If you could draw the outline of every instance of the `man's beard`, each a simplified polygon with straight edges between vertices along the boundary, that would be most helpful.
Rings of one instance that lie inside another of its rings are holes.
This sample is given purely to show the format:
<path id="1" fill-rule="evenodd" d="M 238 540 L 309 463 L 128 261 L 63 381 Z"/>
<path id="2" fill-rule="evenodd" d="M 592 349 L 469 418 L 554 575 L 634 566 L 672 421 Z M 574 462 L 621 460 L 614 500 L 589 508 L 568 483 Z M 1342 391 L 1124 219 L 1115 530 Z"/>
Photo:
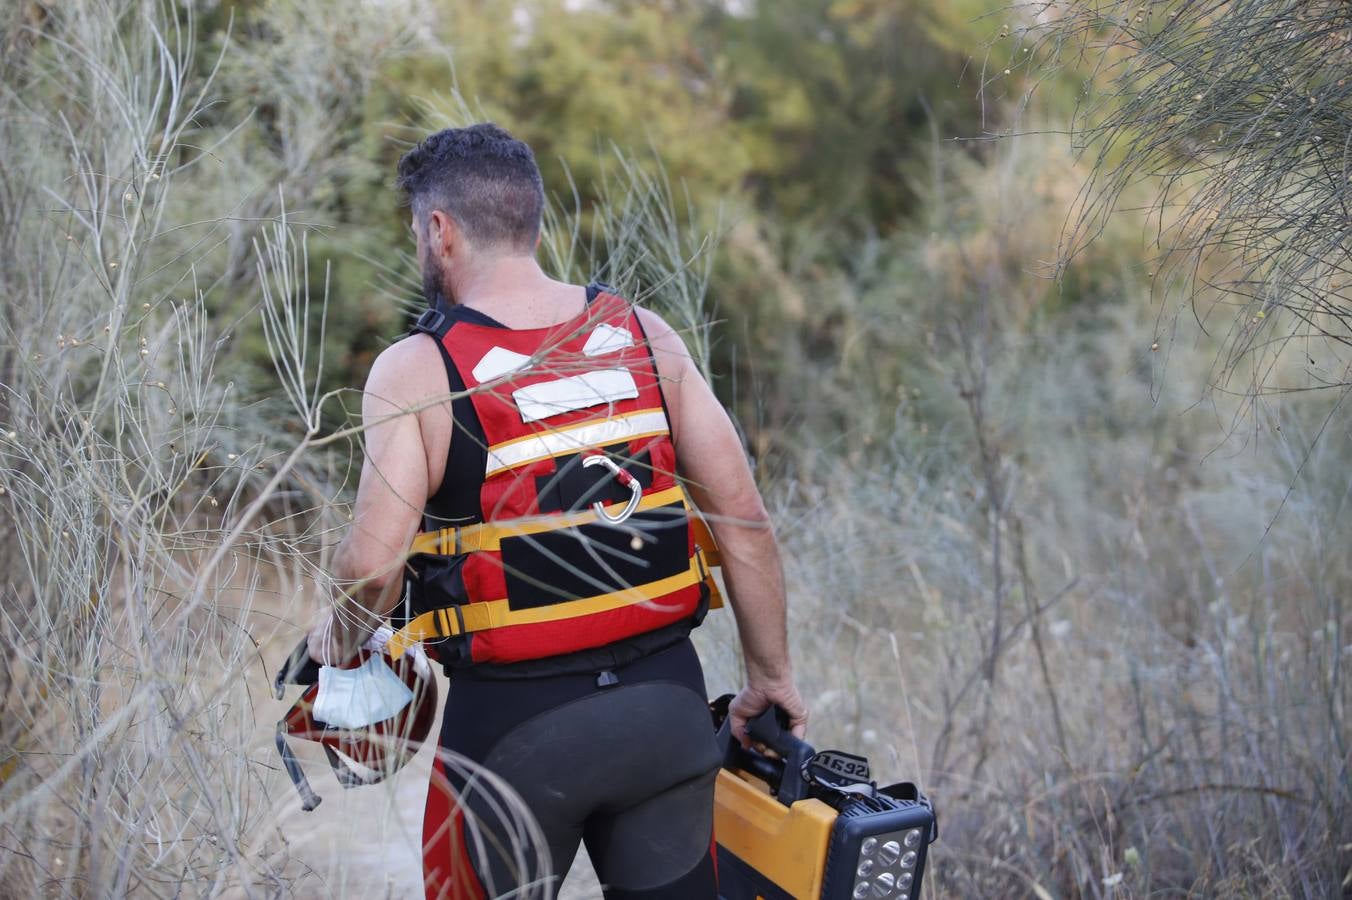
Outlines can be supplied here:
<path id="1" fill-rule="evenodd" d="M 423 295 L 429 307 L 436 307 L 444 296 L 446 279 L 444 269 L 439 258 L 429 253 L 424 260 L 422 267 L 422 285 Z"/>

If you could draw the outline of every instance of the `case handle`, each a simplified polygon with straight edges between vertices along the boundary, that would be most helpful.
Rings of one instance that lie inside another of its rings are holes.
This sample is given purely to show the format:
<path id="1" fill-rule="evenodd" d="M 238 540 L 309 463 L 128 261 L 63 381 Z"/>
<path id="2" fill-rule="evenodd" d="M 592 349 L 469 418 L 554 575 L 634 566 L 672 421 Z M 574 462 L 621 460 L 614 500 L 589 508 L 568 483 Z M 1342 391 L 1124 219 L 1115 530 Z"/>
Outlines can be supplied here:
<path id="1" fill-rule="evenodd" d="M 710 704 L 718 726 L 716 738 L 723 753 L 725 767 L 747 772 L 766 782 L 776 799 L 786 806 L 809 797 L 809 786 L 801 775 L 803 766 L 816 753 L 811 745 L 793 735 L 788 729 L 789 717 L 779 706 L 770 708 L 748 722 L 746 732 L 752 740 L 761 744 L 777 756 L 770 756 L 755 748 L 745 749 L 731 734 L 731 721 L 726 709 L 732 695 L 726 695 Z"/>

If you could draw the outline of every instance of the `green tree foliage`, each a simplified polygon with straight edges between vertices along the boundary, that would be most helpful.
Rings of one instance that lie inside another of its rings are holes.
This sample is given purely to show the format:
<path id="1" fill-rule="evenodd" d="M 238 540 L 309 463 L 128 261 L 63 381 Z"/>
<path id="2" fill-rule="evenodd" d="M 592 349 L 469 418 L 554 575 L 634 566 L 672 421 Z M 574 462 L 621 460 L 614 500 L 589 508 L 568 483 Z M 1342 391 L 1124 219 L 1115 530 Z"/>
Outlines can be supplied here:
<path id="1" fill-rule="evenodd" d="M 589 195 L 600 181 L 611 141 L 633 152 L 655 147 L 671 176 L 697 186 L 701 196 L 714 197 L 738 188 L 750 162 L 725 122 L 730 98 L 707 51 L 695 42 L 688 16 L 659 4 L 586 5 L 572 11 L 560 0 L 517 4 L 514 16 L 501 16 L 501 4 L 486 5 L 448 0 L 442 19 L 459 90 L 475 110 L 517 132 L 534 147 L 549 185 L 562 193 L 569 175 Z M 477 35 L 473 42 L 461 39 L 466 32 Z"/>
<path id="2" fill-rule="evenodd" d="M 945 132 L 970 135 L 980 129 L 975 82 L 961 80 L 972 48 L 959 49 L 947 43 L 950 11 L 941 4 L 879 0 L 793 0 L 783 3 L 752 3 L 749 15 L 727 13 L 725 4 L 710 4 L 696 29 L 700 42 L 711 48 L 733 99 L 727 114 L 751 157 L 748 185 L 765 213 L 780 220 L 888 231 L 915 209 L 916 197 L 911 181 L 916 158 L 926 158 L 932 128 L 942 123 Z"/>
<path id="3" fill-rule="evenodd" d="M 699 200 L 745 191 L 759 210 L 778 218 L 889 228 L 914 207 L 904 165 L 923 153 L 932 114 L 960 134 L 979 130 L 974 84 L 961 84 L 968 53 L 947 44 L 953 12 L 935 11 L 932 3 L 867 0 L 804 0 L 751 4 L 748 12 L 717 2 L 634 3 L 623 0 L 585 4 L 543 0 L 514 4 L 512 15 L 503 15 L 504 4 L 443 0 L 440 37 L 448 43 L 450 70 L 433 62 L 419 73 L 403 70 L 404 91 L 416 95 L 419 84 L 444 91 L 450 76 L 473 108 L 521 133 L 536 148 L 552 184 L 563 185 L 562 160 L 585 193 L 599 180 L 605 145 L 613 141 L 631 150 L 654 147 L 673 179 L 688 181 Z"/>
<path id="4" fill-rule="evenodd" d="M 732 252 L 719 256 L 709 287 L 732 340 L 715 341 L 719 371 L 732 371 L 743 384 L 800 368 L 803 357 L 836 355 L 843 337 L 835 303 L 806 302 L 826 274 L 858 263 L 858 240 L 888 234 L 912 222 L 929 179 L 935 134 L 973 134 L 994 125 L 973 100 L 981 83 L 969 74 L 968 34 L 988 28 L 973 18 L 997 6 L 986 1 L 949 6 L 910 0 L 791 0 L 743 5 L 697 0 L 658 3 L 434 0 L 427 20 L 401 27 L 340 33 L 319 20 L 278 29 L 278 11 L 263 3 L 221 4 L 205 19 L 206 47 L 239 46 L 222 76 L 217 122 L 248 120 L 233 141 L 258 174 L 242 182 L 253 214 L 275 213 L 280 201 L 266 186 L 285 182 L 294 220 L 323 222 L 310 241 L 312 276 L 329 281 L 331 296 L 329 387 L 359 382 L 373 355 L 419 302 L 405 214 L 391 188 L 394 165 L 404 149 L 434 128 L 478 118 L 497 120 L 534 146 L 549 189 L 563 209 L 579 204 L 584 220 L 616 169 L 612 146 L 671 181 L 683 217 L 702 229 L 723 233 Z M 784 351 L 736 358 L 730 347 L 748 341 Z M 790 415 L 783 405 L 743 409 L 749 420 Z M 252 278 L 235 253 L 224 265 L 226 281 Z M 347 53 L 354 41 L 371 52 L 356 71 Z M 257 334 L 245 337 L 262 367 L 264 345 Z M 297 57 L 324 59 L 318 68 L 289 66 Z M 299 94 L 311 102 L 299 108 L 289 99 Z"/>

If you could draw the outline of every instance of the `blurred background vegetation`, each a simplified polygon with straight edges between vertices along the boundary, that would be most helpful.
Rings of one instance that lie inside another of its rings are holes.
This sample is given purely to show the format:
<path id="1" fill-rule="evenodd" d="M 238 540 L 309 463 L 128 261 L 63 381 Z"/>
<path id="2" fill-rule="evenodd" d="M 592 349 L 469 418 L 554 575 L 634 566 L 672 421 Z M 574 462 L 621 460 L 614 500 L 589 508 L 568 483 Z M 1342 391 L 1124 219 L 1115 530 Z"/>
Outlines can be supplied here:
<path id="1" fill-rule="evenodd" d="M 983 0 L 272 0 L 24 2 L 0 11 L 4 231 L 3 398 L 9 617 L 6 723 L 0 730 L 0 831 L 16 855 L 0 872 L 15 895 L 220 894 L 339 895 L 356 884 L 261 843 L 293 805 L 265 738 L 242 757 L 228 738 L 268 721 L 233 683 L 145 676 L 189 655 L 173 616 L 107 617 L 89 596 L 188 598 L 189 618 L 239 626 L 195 631 L 229 671 L 262 682 L 259 667 L 289 648 L 312 606 L 276 604 L 323 575 L 326 551 L 340 535 L 360 446 L 344 431 L 369 364 L 421 307 L 406 214 L 392 188 L 395 160 L 413 141 L 444 125 L 491 118 L 533 145 L 554 201 L 542 259 L 561 276 L 607 275 L 685 330 L 743 431 L 786 550 L 798 677 L 814 711 L 813 741 L 870 755 L 881 778 L 920 780 L 943 816 L 927 888 L 929 897 L 1339 896 L 1352 876 L 1347 677 L 1352 420 L 1342 402 L 1349 357 L 1333 303 L 1310 340 L 1267 340 L 1284 297 L 1340 297 L 1346 244 L 1345 94 L 1302 116 L 1321 125 L 1295 144 L 1285 97 L 1301 64 L 1318 69 L 1324 88 L 1345 88 L 1351 20 L 1342 5 L 1280 1 L 1026 4 Z M 1253 294 L 1254 233 L 1326 266 Z M 730 616 L 700 631 L 712 694 L 739 682 Z M 1274 140 L 1285 172 L 1334 171 L 1341 187 L 1324 195 L 1272 181 Z M 124 726 L 101 716 L 109 701 L 152 689 L 157 714 Z M 274 312 L 307 288 L 315 299 L 287 352 Z M 183 562 L 221 546 L 248 549 L 227 578 Z M 195 806 L 143 789 L 151 764 L 164 784 L 192 783 Z M 66 718 L 54 725 L 21 696 L 37 682 Z M 1297 242 L 1312 196 L 1320 196 L 1321 245 Z M 167 820 L 184 840 L 147 846 L 138 823 Z M 131 628 L 158 663 L 99 643 Z M 314 382 L 298 394 L 278 382 L 288 358 Z M 1201 83 L 1218 99 L 1199 125 Z M 65 798 L 65 813 L 42 813 L 47 795 Z M 68 506 L 96 483 L 92 510 Z M 1316 133 L 1334 159 L 1307 154 Z M 63 652 L 33 654 L 58 634 Z"/>
<path id="2" fill-rule="evenodd" d="M 391 300 L 419 303 L 409 271 L 406 217 L 390 187 L 394 163 L 411 142 L 448 122 L 482 118 L 497 121 L 532 145 L 560 208 L 588 212 L 616 167 L 616 149 L 649 171 L 661 166 L 681 202 L 681 215 L 725 241 L 709 286 L 722 325 L 715 370 L 726 375 L 725 397 L 735 400 L 734 381 L 760 385 L 760 409 L 743 409 L 749 428 L 778 428 L 801 417 L 802 388 L 835 363 L 856 325 L 838 281 L 893 255 L 924 219 L 933 182 L 936 134 L 946 139 L 942 151 L 977 164 L 979 148 L 950 142 L 998 126 L 1006 110 L 977 100 L 981 79 L 969 70 L 972 52 L 991 31 L 980 4 L 897 3 L 872 0 L 733 6 L 716 2 L 504 4 L 453 0 L 430 7 L 419 20 L 413 43 L 389 49 L 387 62 L 360 75 L 344 75 L 342 58 L 322 61 L 312 102 L 323 112 L 323 138 L 299 135 L 305 112 L 291 110 L 294 73 L 274 75 L 297 64 L 312 35 L 276 32 L 274 3 L 222 3 L 203 19 L 200 65 L 208 68 L 232 21 L 238 77 L 251 83 L 212 112 L 223 123 L 254 114 L 240 152 L 306 170 L 303 215 L 323 214 L 325 241 L 311 244 L 312 258 L 331 264 L 332 385 L 359 384 L 374 352 L 401 329 L 409 311 Z M 330 34 L 338 49 L 365 44 L 362 34 Z M 255 187 L 264 202 L 276 202 L 275 186 L 260 179 Z M 392 292 L 386 275 L 391 268 L 405 279 Z M 816 416 L 839 404 L 826 400 Z"/>

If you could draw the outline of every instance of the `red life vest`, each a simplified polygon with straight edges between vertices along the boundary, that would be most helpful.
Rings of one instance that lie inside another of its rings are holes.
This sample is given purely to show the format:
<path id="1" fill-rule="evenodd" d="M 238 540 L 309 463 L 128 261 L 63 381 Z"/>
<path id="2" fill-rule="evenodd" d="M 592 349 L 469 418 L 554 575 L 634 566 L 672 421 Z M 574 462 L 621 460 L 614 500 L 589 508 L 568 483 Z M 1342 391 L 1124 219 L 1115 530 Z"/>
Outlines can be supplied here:
<path id="1" fill-rule="evenodd" d="M 715 593 L 706 554 L 714 552 L 706 529 L 691 526 L 693 509 L 675 475 L 675 452 L 654 360 L 633 306 L 613 293 L 591 289 L 587 311 L 560 325 L 535 329 L 495 327 L 443 308 L 425 313 L 419 327 L 439 340 L 456 380 L 468 391 L 478 429 L 457 421 L 453 441 L 483 440 L 483 472 L 446 471 L 445 478 L 479 480 L 477 522 L 419 533 L 411 550 L 424 569 L 440 567 L 437 579 L 423 578 L 413 617 L 389 645 L 395 656 L 413 642 L 442 639 L 438 655 L 475 663 L 511 663 L 603 646 L 703 614 Z"/>

